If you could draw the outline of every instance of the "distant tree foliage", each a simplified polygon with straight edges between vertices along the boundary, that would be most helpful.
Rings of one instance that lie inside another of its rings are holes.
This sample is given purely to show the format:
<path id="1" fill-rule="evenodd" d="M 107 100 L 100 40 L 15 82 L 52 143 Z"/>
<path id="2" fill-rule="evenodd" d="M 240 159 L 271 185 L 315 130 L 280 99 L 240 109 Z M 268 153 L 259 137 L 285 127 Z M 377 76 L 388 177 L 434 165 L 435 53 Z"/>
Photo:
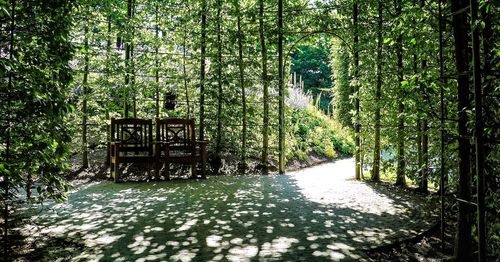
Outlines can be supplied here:
<path id="1" fill-rule="evenodd" d="M 291 69 L 291 74 L 295 73 L 302 76 L 302 80 L 304 81 L 304 86 L 303 88 L 305 92 L 311 92 L 314 99 L 320 99 L 320 108 L 326 112 L 328 112 L 331 104 L 330 90 L 332 86 L 332 74 L 330 65 L 329 46 L 327 45 L 327 41 L 324 37 L 320 37 L 314 45 L 304 45 L 298 46 L 296 51 L 292 54 Z"/>

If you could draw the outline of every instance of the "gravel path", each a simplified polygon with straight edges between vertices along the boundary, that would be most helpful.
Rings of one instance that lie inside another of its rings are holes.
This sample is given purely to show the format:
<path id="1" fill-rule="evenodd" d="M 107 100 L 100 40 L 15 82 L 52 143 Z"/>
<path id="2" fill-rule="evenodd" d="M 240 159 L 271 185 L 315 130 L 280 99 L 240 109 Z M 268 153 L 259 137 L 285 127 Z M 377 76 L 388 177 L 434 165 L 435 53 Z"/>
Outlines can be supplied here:
<path id="1" fill-rule="evenodd" d="M 56 248 L 45 255 L 48 260 L 65 255 L 64 260 L 137 261 L 307 261 L 365 260 L 364 250 L 414 235 L 429 227 L 434 218 L 426 199 L 391 187 L 352 180 L 354 166 L 352 158 L 293 172 L 280 176 L 220 176 L 198 181 L 193 180 L 161 182 L 115 184 L 111 182 L 102 182 L 88 185 L 71 194 L 68 202 L 51 206 L 50 210 L 42 212 L 34 221 L 39 225 L 33 232 L 33 237 L 40 235 L 66 239 L 69 246 Z"/>

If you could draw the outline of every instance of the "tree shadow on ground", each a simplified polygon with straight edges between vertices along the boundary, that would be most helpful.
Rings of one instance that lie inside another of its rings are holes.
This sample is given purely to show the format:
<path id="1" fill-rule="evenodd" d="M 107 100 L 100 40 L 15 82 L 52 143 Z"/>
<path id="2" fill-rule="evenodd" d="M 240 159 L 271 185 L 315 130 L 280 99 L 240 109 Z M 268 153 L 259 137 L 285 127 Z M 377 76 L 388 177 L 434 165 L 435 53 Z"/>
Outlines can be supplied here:
<path id="1" fill-rule="evenodd" d="M 309 182 L 313 178 L 298 174 L 287 176 L 255 176 L 215 177 L 202 181 L 191 180 L 150 183 L 136 183 L 116 184 L 109 182 L 88 185 L 71 195 L 66 203 L 53 206 L 36 219 L 41 226 L 40 234 L 80 240 L 86 245 L 84 251 L 74 254 L 73 259 L 109 261 L 234 261 L 271 260 L 304 261 L 358 260 L 365 258 L 363 250 L 390 243 L 403 236 L 408 236 L 416 233 L 415 226 L 424 222 L 423 218 L 414 215 L 414 200 L 406 200 L 399 193 L 383 192 L 358 181 L 346 181 L 342 184 L 330 185 L 321 181 Z M 341 187 L 338 192 L 325 191 L 323 197 L 317 194 L 323 192 L 317 187 Z"/>

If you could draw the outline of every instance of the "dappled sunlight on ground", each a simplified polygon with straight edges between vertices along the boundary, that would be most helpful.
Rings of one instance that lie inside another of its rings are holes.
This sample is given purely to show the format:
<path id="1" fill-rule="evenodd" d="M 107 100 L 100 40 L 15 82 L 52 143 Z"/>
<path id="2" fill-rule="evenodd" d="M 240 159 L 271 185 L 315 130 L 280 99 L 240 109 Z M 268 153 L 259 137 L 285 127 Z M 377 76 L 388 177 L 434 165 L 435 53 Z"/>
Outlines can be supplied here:
<path id="1" fill-rule="evenodd" d="M 402 237 L 407 237 L 427 227 L 430 213 L 415 209 L 417 200 L 396 192 L 386 192 L 381 188 L 348 179 L 353 172 L 352 159 L 335 162 L 281 176 L 235 176 L 213 177 L 203 180 L 115 184 L 109 181 L 90 185 L 72 194 L 66 203 L 55 205 L 34 219 L 41 227 L 35 234 L 72 238 L 76 241 L 82 241 L 86 248 L 80 253 L 74 254 L 73 259 L 89 259 L 105 261 L 227 261 L 278 260 L 304 261 L 357 260 L 364 258 L 363 250 L 388 243 Z"/>
<path id="2" fill-rule="evenodd" d="M 402 212 L 411 205 L 408 199 L 403 199 L 399 198 L 395 199 L 381 192 L 377 192 L 373 187 L 363 182 L 354 179 L 354 168 L 355 162 L 351 159 L 340 160 L 333 164 L 325 164 L 312 168 L 290 173 L 291 178 L 295 180 L 300 192 L 309 200 L 323 204 L 329 204 L 338 207 L 349 208 L 360 212 L 381 215 L 385 213 L 393 215 Z"/>

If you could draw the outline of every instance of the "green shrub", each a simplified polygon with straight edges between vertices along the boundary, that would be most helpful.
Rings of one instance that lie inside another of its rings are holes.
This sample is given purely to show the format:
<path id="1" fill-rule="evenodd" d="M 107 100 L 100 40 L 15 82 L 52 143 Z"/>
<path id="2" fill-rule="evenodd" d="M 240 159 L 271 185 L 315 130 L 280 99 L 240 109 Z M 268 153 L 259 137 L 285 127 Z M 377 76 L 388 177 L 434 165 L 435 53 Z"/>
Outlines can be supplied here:
<path id="1" fill-rule="evenodd" d="M 310 105 L 302 109 L 292 109 L 289 115 L 291 123 L 288 136 L 287 145 L 287 160 L 295 157 L 301 160 L 307 159 L 308 155 L 313 152 L 317 154 L 330 158 L 334 158 L 340 155 L 348 155 L 352 154 L 353 148 L 353 141 L 351 132 L 339 123 L 329 117 L 312 105 Z"/>

